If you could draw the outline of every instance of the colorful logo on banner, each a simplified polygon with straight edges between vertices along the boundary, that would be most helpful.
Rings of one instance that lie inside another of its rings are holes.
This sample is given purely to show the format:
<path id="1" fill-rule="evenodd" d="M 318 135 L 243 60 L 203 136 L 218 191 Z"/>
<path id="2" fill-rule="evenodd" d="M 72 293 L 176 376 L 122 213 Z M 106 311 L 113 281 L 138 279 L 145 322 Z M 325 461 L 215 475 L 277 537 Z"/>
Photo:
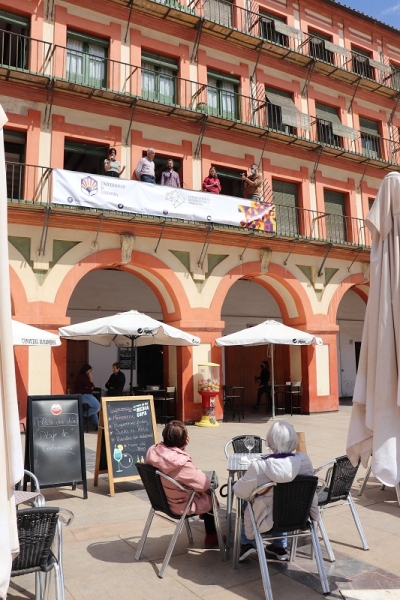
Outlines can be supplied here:
<path id="1" fill-rule="evenodd" d="M 239 213 L 241 213 L 242 218 L 240 222 L 240 226 L 245 228 L 268 232 L 272 233 L 276 232 L 276 222 L 275 205 L 273 204 L 261 203 L 257 201 L 250 201 L 250 206 L 242 205 L 238 206 Z"/>
<path id="2" fill-rule="evenodd" d="M 90 176 L 88 176 L 81 180 L 81 188 L 82 192 L 86 192 L 87 193 L 89 197 L 94 196 L 98 191 L 98 184 L 96 180 Z"/>

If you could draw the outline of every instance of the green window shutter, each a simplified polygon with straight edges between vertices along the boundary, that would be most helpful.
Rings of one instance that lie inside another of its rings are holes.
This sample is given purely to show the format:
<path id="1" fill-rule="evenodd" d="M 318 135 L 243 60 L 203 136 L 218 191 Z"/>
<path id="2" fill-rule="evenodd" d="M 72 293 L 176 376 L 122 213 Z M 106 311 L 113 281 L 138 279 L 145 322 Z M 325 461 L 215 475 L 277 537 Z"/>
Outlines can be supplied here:
<path id="1" fill-rule="evenodd" d="M 104 39 L 91 36 L 89 34 L 68 30 L 67 35 L 67 39 L 73 39 L 81 42 L 88 45 L 92 44 L 106 48 L 109 48 L 109 40 Z"/>
<path id="2" fill-rule="evenodd" d="M 240 82 L 240 79 L 227 74 L 210 70 L 208 70 L 207 73 L 208 77 L 215 79 L 220 82 L 224 81 L 239 86 Z"/>
<path id="3" fill-rule="evenodd" d="M 16 14 L 10 13 L 6 11 L 0 10 L 0 21 L 4 21 L 11 24 L 17 25 L 23 28 L 24 29 L 29 29 L 30 25 L 30 19 Z"/>
<path id="4" fill-rule="evenodd" d="M 86 154 L 94 156 L 99 156 L 107 159 L 108 146 L 101 147 L 77 142 L 74 142 L 66 140 L 64 148 L 65 152 L 73 152 L 81 154 Z"/>
<path id="5" fill-rule="evenodd" d="M 297 184 L 272 179 L 272 187 L 275 206 L 276 204 L 276 213 L 277 231 L 278 235 L 296 236 L 299 234 L 298 217 L 298 213 L 297 209 L 298 203 L 298 189 Z"/>
<path id="6" fill-rule="evenodd" d="M 325 212 L 328 213 L 325 218 L 327 239 L 331 242 L 343 242 L 347 241 L 346 223 L 345 216 L 345 194 L 339 192 L 328 190 L 324 190 L 324 200 Z"/>
<path id="7" fill-rule="evenodd" d="M 364 133 L 366 133 L 372 135 L 379 136 L 380 134 L 379 127 L 379 123 L 368 119 L 362 118 L 360 116 L 360 130 Z"/>
<path id="8" fill-rule="evenodd" d="M 144 51 L 142 51 L 141 55 L 144 62 L 153 64 L 154 66 L 163 67 L 176 71 L 178 71 L 178 61 L 174 59 L 160 55 L 155 54 Z"/>
<path id="9" fill-rule="evenodd" d="M 316 110 L 316 117 L 324 120 L 341 124 L 340 118 L 337 113 L 337 109 L 329 106 L 317 103 L 315 104 Z"/>

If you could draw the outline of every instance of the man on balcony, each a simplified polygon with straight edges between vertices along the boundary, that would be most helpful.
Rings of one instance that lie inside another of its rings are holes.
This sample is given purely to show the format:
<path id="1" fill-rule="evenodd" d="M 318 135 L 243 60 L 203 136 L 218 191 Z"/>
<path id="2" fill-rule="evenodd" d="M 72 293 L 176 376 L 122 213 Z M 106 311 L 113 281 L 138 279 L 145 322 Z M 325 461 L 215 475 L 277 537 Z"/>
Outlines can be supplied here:
<path id="1" fill-rule="evenodd" d="M 244 173 L 242 173 L 242 181 L 244 185 L 244 198 L 260 201 L 263 199 L 263 183 L 262 174 L 259 172 L 257 164 L 252 164 L 250 168 L 250 175 L 248 176 Z"/>
<path id="2" fill-rule="evenodd" d="M 162 172 L 161 179 L 161 185 L 177 188 L 181 187 L 179 175 L 174 169 L 173 159 L 167 159 L 167 169 Z"/>
<path id="3" fill-rule="evenodd" d="M 147 151 L 147 155 L 140 160 L 139 161 L 135 173 L 138 180 L 144 182 L 155 184 L 156 183 L 155 176 L 155 165 L 153 160 L 155 155 L 155 152 L 153 148 L 149 148 Z"/>

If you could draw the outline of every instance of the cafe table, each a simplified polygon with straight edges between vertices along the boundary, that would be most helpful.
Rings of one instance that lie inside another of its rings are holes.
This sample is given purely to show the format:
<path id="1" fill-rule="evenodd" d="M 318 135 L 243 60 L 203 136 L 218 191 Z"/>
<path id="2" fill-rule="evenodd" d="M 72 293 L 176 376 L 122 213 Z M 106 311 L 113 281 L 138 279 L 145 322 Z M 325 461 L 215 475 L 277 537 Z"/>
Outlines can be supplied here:
<path id="1" fill-rule="evenodd" d="M 227 492 L 227 519 L 226 542 L 226 552 L 227 558 L 229 558 L 230 550 L 231 524 L 231 520 L 233 509 L 233 503 L 234 497 L 233 488 L 234 482 L 244 474 L 253 461 L 258 459 L 265 454 L 253 453 L 233 453 L 228 455 L 227 466 L 228 473 Z M 234 530 L 233 565 L 235 569 L 238 568 L 238 561 L 240 549 L 241 519 L 241 512 L 242 500 L 236 498 L 236 516 Z M 247 463 L 242 462 L 244 456 L 251 461 Z"/>

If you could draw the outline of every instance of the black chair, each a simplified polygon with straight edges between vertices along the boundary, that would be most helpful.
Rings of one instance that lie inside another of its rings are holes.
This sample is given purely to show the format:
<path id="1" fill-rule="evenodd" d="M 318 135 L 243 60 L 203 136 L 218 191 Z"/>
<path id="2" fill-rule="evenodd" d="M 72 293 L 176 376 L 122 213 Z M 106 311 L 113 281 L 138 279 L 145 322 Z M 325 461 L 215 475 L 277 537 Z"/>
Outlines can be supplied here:
<path id="1" fill-rule="evenodd" d="M 344 455 L 328 462 L 315 470 L 314 473 L 318 472 L 329 465 L 333 465 L 328 470 L 326 474 L 324 485 L 317 490 L 318 496 L 318 502 L 321 518 L 318 524 L 330 561 L 334 562 L 335 558 L 322 518 L 323 511 L 327 508 L 333 508 L 348 504 L 361 539 L 364 551 L 369 549 L 369 548 L 351 493 L 351 489 L 359 467 L 359 462 L 355 468 L 346 455 Z M 339 504 L 335 504 L 340 501 L 344 501 Z"/>
<path id="2" fill-rule="evenodd" d="M 196 515 L 187 515 L 196 491 L 186 488 L 170 477 L 162 473 L 155 468 L 149 465 L 141 463 L 136 463 L 136 467 L 146 491 L 151 505 L 150 511 L 135 555 L 135 561 L 139 560 L 154 516 L 156 512 L 163 518 L 177 522 L 175 530 L 159 572 L 159 577 L 163 578 L 179 535 L 185 523 L 190 545 L 194 543 L 189 522 L 189 518 Z M 182 491 L 190 494 L 182 515 L 176 515 L 170 510 L 161 479 L 164 479 L 175 486 Z M 225 558 L 225 551 L 224 544 L 221 532 L 218 510 L 218 505 L 214 491 L 211 487 L 211 496 L 213 505 L 213 509 L 220 550 L 223 561 Z"/>
<path id="3" fill-rule="evenodd" d="M 54 569 L 55 574 L 56 594 L 56 600 L 65 600 L 64 580 L 62 564 L 62 524 L 67 525 L 73 520 L 73 514 L 69 511 L 53 507 L 41 507 L 17 511 L 17 522 L 20 550 L 18 556 L 13 560 L 12 565 L 11 577 L 33 573 L 37 573 L 35 597 L 41 600 L 46 597 L 49 579 L 48 574 Z M 57 542 L 55 552 L 52 548 L 57 533 Z M 44 585 L 42 580 L 41 574 L 45 574 Z M 59 512 L 65 513 L 67 517 Z"/>
<path id="4" fill-rule="evenodd" d="M 239 423 L 240 421 L 241 415 L 244 420 L 244 399 L 243 394 L 244 388 L 241 386 L 229 386 L 223 385 L 223 418 L 224 422 L 227 422 L 229 411 L 232 415 L 232 419 L 235 420 L 236 414 L 237 412 Z"/>
<path id="5" fill-rule="evenodd" d="M 296 410 L 302 414 L 302 381 L 299 382 L 290 382 L 289 386 L 289 390 L 282 392 L 284 398 L 289 397 L 290 405 L 290 413 L 292 417 L 293 411 Z"/>
<path id="6" fill-rule="evenodd" d="M 228 449 L 231 444 L 234 453 L 249 453 L 249 450 L 244 446 L 244 441 L 247 436 L 252 434 L 247 434 L 249 435 L 244 435 L 236 436 L 226 443 L 224 450 L 226 458 L 228 455 Z M 254 435 L 255 446 L 251 451 L 251 453 L 262 453 L 262 445 L 265 439 L 259 436 Z"/>
<path id="7" fill-rule="evenodd" d="M 250 516 L 255 533 L 255 539 L 266 600 L 273 600 L 273 596 L 264 547 L 264 543 L 281 537 L 284 531 L 288 538 L 292 538 L 290 554 L 290 561 L 294 561 L 296 554 L 298 537 L 311 536 L 312 545 L 315 555 L 323 593 L 328 594 L 330 590 L 328 581 L 323 563 L 321 548 L 317 533 L 316 524 L 310 520 L 310 510 L 317 486 L 318 478 L 314 476 L 297 476 L 291 483 L 273 484 L 273 529 L 266 533 L 262 533 L 258 530 L 253 508 L 254 500 L 261 494 L 271 487 L 271 483 L 265 484 L 254 491 L 249 501 L 249 508 Z"/>

